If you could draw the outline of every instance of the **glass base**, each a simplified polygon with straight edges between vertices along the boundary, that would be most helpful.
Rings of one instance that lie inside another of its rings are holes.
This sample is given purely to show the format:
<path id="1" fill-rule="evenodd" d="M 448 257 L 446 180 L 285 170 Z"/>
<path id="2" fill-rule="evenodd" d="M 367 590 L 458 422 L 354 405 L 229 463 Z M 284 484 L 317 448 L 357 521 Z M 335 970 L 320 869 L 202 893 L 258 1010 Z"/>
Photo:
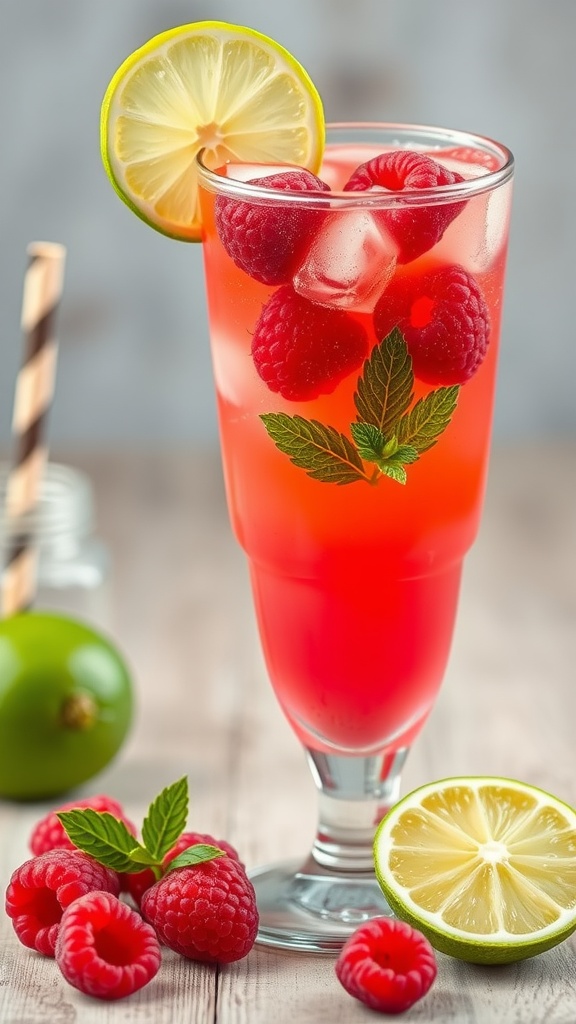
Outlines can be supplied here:
<path id="1" fill-rule="evenodd" d="M 291 862 L 257 868 L 250 872 L 250 878 L 255 888 L 260 920 L 257 942 L 272 947 L 325 954 L 338 953 L 348 937 L 365 921 L 377 916 L 392 916 L 392 912 L 385 900 L 372 871 L 340 872 L 336 873 L 322 867 L 311 858 L 303 865 Z"/>

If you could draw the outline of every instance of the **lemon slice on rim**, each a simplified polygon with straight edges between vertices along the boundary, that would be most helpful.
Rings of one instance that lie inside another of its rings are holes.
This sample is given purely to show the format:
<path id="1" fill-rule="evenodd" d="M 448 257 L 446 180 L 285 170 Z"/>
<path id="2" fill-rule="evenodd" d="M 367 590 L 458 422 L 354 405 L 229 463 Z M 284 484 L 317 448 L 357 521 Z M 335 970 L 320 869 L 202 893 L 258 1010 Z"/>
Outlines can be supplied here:
<path id="1" fill-rule="evenodd" d="M 228 161 L 274 164 L 296 164 L 317 172 L 322 158 L 325 130 L 321 98 L 307 73 L 285 49 L 271 39 L 251 29 L 216 21 L 204 21 L 178 27 L 157 35 L 126 59 L 112 78 L 104 97 L 101 114 L 101 149 L 104 166 L 117 193 L 137 215 L 160 232 L 180 240 L 201 241 L 201 228 L 195 159 L 201 148 L 205 150 L 204 161 L 213 169 Z"/>
<path id="2" fill-rule="evenodd" d="M 576 811 L 542 790 L 518 781 L 488 777 L 451 778 L 423 786 L 402 799 L 384 818 L 377 829 L 374 846 L 375 873 L 393 912 L 423 932 L 438 950 L 475 963 L 507 963 L 536 955 L 566 939 L 576 928 Z"/>

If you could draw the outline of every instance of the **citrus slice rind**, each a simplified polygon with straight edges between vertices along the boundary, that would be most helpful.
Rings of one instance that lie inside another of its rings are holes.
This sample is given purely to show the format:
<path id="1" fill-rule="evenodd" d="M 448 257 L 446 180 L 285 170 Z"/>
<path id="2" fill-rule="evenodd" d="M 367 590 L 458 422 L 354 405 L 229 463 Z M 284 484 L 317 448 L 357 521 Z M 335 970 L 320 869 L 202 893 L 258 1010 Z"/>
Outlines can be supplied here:
<path id="1" fill-rule="evenodd" d="M 321 98 L 307 73 L 289 52 L 267 36 L 248 28 L 216 21 L 206 21 L 180 26 L 153 37 L 124 61 L 106 89 L 101 112 L 101 150 L 104 166 L 118 195 L 141 219 L 164 234 L 180 240 L 201 241 L 196 159 L 202 149 L 204 163 L 212 170 L 230 161 L 272 164 L 298 164 L 316 173 L 320 166 L 324 144 L 324 119 Z"/>
<path id="2" fill-rule="evenodd" d="M 475 963 L 507 963 L 534 956 L 560 943 L 576 930 L 576 810 L 540 789 L 518 781 L 484 776 L 446 779 L 418 788 L 398 802 L 382 820 L 375 835 L 374 854 L 376 876 L 387 900 L 396 915 L 420 930 L 439 951 Z"/>

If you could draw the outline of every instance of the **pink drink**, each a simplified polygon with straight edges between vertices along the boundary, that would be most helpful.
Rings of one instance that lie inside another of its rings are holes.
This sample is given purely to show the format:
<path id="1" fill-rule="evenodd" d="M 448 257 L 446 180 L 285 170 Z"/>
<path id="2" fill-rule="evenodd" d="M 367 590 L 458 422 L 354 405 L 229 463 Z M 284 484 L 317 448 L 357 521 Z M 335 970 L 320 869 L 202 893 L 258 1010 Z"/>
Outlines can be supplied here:
<path id="1" fill-rule="evenodd" d="M 406 468 L 406 484 L 385 476 L 367 483 L 374 466 L 364 464 L 365 476 L 345 486 L 314 479 L 273 442 L 260 416 L 276 413 L 329 425 L 348 437 L 357 412 L 354 398 L 365 361 L 328 392 L 303 400 L 288 399 L 271 389 L 256 370 L 250 347 L 262 308 L 278 289 L 258 282 L 237 266 L 225 251 L 215 226 L 213 192 L 203 191 L 204 248 L 212 346 L 228 503 L 236 536 L 248 556 L 260 634 L 272 684 L 286 716 L 306 747 L 328 753 L 362 755 L 409 746 L 430 711 L 445 672 L 454 626 L 463 557 L 476 536 L 485 484 L 493 404 L 511 191 L 510 183 L 469 196 L 436 244 L 410 262 L 399 262 L 395 246 L 375 233 L 375 247 L 362 268 L 363 247 L 359 251 L 357 299 L 352 241 L 334 261 L 333 279 L 340 268 L 347 277 L 342 288 L 308 295 L 330 307 L 331 301 L 366 332 L 368 360 L 381 341 L 372 315 L 381 295 L 407 289 L 422 301 L 413 303 L 412 319 L 428 315 L 427 282 L 435 271 L 456 266 L 463 269 L 482 295 L 489 324 L 489 346 L 478 370 L 459 386 L 456 409 L 435 443 Z M 320 177 L 338 192 L 358 165 L 382 152 L 382 143 L 328 146 Z M 461 149 L 444 157 L 441 149 L 430 154 L 466 179 L 481 178 L 497 166 L 497 156 Z M 363 231 L 371 216 L 359 208 L 339 212 L 330 241 Z M 312 242 L 295 275 L 296 283 L 314 289 L 313 277 L 324 258 L 320 243 Z M 414 402 L 443 386 L 414 377 Z M 244 174 L 231 168 L 228 176 Z"/>

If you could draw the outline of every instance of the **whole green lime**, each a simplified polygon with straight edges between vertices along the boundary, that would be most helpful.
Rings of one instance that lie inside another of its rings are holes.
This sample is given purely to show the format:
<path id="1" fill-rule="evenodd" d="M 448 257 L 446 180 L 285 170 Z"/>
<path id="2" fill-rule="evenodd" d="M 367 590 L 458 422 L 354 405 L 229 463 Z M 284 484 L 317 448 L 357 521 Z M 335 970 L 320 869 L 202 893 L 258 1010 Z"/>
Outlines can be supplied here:
<path id="1" fill-rule="evenodd" d="M 84 623 L 56 613 L 25 612 L 0 621 L 0 797 L 18 800 L 46 799 L 64 793 L 91 778 L 103 769 L 118 752 L 129 730 L 133 713 L 133 688 L 128 668 L 115 646 L 107 639 Z"/>

